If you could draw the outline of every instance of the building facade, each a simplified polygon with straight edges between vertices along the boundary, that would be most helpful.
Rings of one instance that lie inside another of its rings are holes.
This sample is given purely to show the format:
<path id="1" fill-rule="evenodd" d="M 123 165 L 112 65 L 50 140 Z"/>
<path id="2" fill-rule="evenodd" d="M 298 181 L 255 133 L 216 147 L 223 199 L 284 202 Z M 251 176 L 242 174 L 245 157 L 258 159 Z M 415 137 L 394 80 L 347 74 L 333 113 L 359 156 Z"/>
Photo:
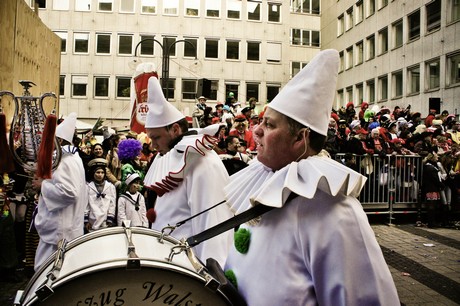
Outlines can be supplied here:
<path id="1" fill-rule="evenodd" d="M 429 109 L 435 107 L 441 111 L 446 110 L 457 115 L 460 110 L 460 0 L 419 0 L 415 1 L 393 0 L 323 0 L 321 23 L 322 48 L 334 48 L 340 52 L 341 62 L 337 93 L 336 107 L 340 107 L 352 100 L 357 107 L 363 101 L 369 102 L 371 106 L 375 104 L 388 107 L 392 110 L 396 105 L 406 109 L 410 104 L 413 111 L 418 111 L 425 117 Z"/>
<path id="2" fill-rule="evenodd" d="M 320 51 L 321 46 L 320 25 L 320 0 L 294 1 L 280 0 L 79 0 L 48 0 L 40 2 L 39 14 L 44 23 L 62 39 L 61 58 L 60 114 L 77 112 L 80 119 L 92 123 L 100 116 L 115 125 L 128 122 L 130 115 L 130 92 L 131 81 L 137 62 L 153 62 L 161 79 L 164 56 L 169 57 L 168 64 L 167 94 L 170 102 L 186 115 L 190 115 L 195 109 L 198 83 L 203 79 L 211 80 L 210 92 L 206 93 L 210 106 L 218 102 L 224 102 L 229 92 L 233 92 L 243 106 L 252 96 L 258 100 L 260 108 L 274 97 L 293 75 Z"/>

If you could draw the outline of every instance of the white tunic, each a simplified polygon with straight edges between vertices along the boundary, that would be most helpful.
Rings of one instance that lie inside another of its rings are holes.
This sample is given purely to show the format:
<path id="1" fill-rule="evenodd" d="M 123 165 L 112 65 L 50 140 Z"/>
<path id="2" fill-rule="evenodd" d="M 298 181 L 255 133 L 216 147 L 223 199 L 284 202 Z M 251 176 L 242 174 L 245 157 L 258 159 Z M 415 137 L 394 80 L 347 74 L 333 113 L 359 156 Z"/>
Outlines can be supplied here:
<path id="1" fill-rule="evenodd" d="M 143 227 L 148 228 L 148 220 L 146 214 L 146 209 L 145 200 L 143 196 L 138 192 L 132 194 L 128 191 L 119 196 L 118 203 L 118 211 L 117 220 L 118 226 L 122 226 L 123 220 L 129 220 L 131 221 L 130 225 L 133 227 Z"/>
<path id="2" fill-rule="evenodd" d="M 97 188 L 93 182 L 87 183 L 88 197 L 88 203 L 87 207 L 85 211 L 85 216 L 92 225 L 92 230 L 97 230 L 103 228 L 107 226 L 106 222 L 109 218 L 113 223 L 115 219 L 116 201 L 116 187 L 111 183 L 105 180 L 103 190 L 100 195 L 97 191 Z"/>
<path id="3" fill-rule="evenodd" d="M 216 152 L 208 146 L 215 140 L 207 136 L 199 135 L 185 136 L 173 149 L 163 156 L 157 156 L 146 175 L 144 182 L 145 186 L 156 191 L 158 195 L 155 206 L 157 216 L 156 220 L 152 225 L 152 229 L 160 231 L 168 225 L 174 225 L 209 208 L 225 199 L 223 188 L 228 183 L 228 174 Z M 228 219 L 233 215 L 227 205 L 223 204 L 177 227 L 171 235 L 177 239 L 188 238 Z M 203 261 L 211 257 L 215 259 L 223 266 L 232 240 L 232 230 L 204 242 L 194 248 L 194 254 Z"/>
<path id="4" fill-rule="evenodd" d="M 245 255 L 233 248 L 227 260 L 226 270 L 232 269 L 237 279 L 238 289 L 250 306 L 267 305 L 400 305 L 396 289 L 387 265 L 360 203 L 356 198 L 366 179 L 354 171 L 324 157 L 311 157 L 298 163 L 293 163 L 276 172 L 271 172 L 257 161 L 231 177 L 232 183 L 225 189 L 228 192 L 251 182 L 252 197 L 240 197 L 241 203 L 232 202 L 234 209 L 241 211 L 253 204 L 261 203 L 269 206 L 278 207 L 261 216 L 258 221 L 245 226 L 251 232 L 249 249 Z M 289 198 L 291 191 L 299 195 Z M 242 179 L 252 173 L 252 178 Z M 238 199 L 230 194 L 228 198 Z M 256 180 L 254 173 L 259 173 Z"/>
<path id="5" fill-rule="evenodd" d="M 35 264 L 35 271 L 57 248 L 57 244 L 61 239 L 65 239 L 69 241 L 83 235 L 83 228 L 84 212 L 88 202 L 88 194 L 86 188 L 85 172 L 82 161 L 77 152 L 75 147 L 71 146 L 66 146 L 62 148 L 62 158 L 57 168 L 52 174 L 52 178 L 43 181 L 41 187 L 41 192 L 38 205 L 38 211 L 34 221 L 40 240 L 36 251 Z"/>

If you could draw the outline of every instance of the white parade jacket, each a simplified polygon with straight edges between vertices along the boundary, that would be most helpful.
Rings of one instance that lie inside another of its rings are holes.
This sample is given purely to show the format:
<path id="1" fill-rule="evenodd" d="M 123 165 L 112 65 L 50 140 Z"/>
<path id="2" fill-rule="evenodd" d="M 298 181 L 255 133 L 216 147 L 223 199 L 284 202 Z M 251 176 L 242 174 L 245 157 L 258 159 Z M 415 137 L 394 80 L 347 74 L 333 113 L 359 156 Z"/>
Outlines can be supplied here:
<path id="1" fill-rule="evenodd" d="M 50 248 L 42 249 L 40 245 L 44 243 L 56 246 L 61 239 L 65 239 L 69 241 L 83 235 L 83 228 L 84 212 L 88 202 L 88 194 L 86 188 L 85 172 L 82 161 L 77 152 L 75 147 L 71 146 L 64 146 L 62 149 L 62 157 L 58 166 L 52 174 L 52 179 L 43 180 L 38 205 L 38 211 L 35 220 L 35 225 L 40 239 L 39 246 L 37 250 L 36 263 L 37 265 L 37 259 L 44 260 L 54 251 Z"/>
<path id="2" fill-rule="evenodd" d="M 361 205 L 356 198 L 367 179 L 345 166 L 325 157 L 314 156 L 299 162 L 294 162 L 275 173 L 257 161 L 231 177 L 231 183 L 225 188 L 234 212 L 242 212 L 253 205 L 262 204 L 279 208 L 272 210 L 243 226 L 251 232 L 248 253 L 242 254 L 233 247 L 227 261 L 226 270 L 233 270 L 240 291 L 249 306 L 276 305 L 399 305 L 399 298 L 390 272 Z M 244 186 L 250 186 L 238 195 L 233 192 L 240 189 Z M 288 199 L 292 191 L 298 195 Z"/>
<path id="3" fill-rule="evenodd" d="M 191 135 L 183 138 L 173 149 L 163 156 L 157 156 L 151 166 L 144 180 L 145 186 L 156 191 L 158 195 L 155 206 L 157 216 L 156 220 L 152 225 L 152 229 L 161 231 L 164 227 L 175 224 L 205 210 L 225 199 L 223 188 L 228 183 L 228 174 L 222 162 L 216 152 L 209 147 L 216 140 L 211 137 L 200 135 Z M 177 239 L 188 238 L 199 233 L 230 218 L 233 214 L 225 203 L 187 222 L 175 230 L 171 235 Z M 228 231 L 220 235 L 210 239 L 193 248 L 195 255 L 203 261 L 210 257 L 216 259 L 223 268 L 232 240 L 232 231 Z"/>

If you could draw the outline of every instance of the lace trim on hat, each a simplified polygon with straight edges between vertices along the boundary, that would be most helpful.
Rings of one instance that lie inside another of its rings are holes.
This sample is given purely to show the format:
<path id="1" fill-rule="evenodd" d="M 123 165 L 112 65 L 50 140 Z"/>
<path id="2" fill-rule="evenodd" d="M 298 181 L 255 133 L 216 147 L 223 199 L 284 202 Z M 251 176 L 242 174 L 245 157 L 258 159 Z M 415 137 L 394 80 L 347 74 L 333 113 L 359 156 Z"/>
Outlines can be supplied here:
<path id="1" fill-rule="evenodd" d="M 178 187 L 184 178 L 184 171 L 189 165 L 193 165 L 195 160 L 206 155 L 213 151 L 212 146 L 217 143 L 217 139 L 209 135 L 193 135 L 184 137 L 173 149 L 163 156 L 157 156 L 151 166 L 144 179 L 144 186 L 156 192 L 160 197 L 166 193 L 171 191 Z"/>
<path id="2" fill-rule="evenodd" d="M 293 162 L 280 170 L 273 172 L 257 160 L 253 161 L 250 166 L 238 172 L 234 175 L 230 177 L 230 182 L 224 189 L 226 196 L 227 202 L 234 213 L 238 214 L 259 203 L 265 205 L 278 208 L 283 206 L 291 193 L 295 193 L 300 196 L 310 199 L 312 199 L 318 189 L 331 195 L 335 196 L 341 193 L 345 195 L 357 197 L 366 182 L 367 178 L 347 167 L 329 158 L 321 156 L 312 156 L 298 162 Z"/>

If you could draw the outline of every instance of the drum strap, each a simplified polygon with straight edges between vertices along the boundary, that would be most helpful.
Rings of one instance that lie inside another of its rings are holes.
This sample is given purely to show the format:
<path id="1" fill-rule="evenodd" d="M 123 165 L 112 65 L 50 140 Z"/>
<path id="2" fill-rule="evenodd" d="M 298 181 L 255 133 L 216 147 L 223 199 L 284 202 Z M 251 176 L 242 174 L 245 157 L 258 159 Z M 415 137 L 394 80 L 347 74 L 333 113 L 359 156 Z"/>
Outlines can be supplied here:
<path id="1" fill-rule="evenodd" d="M 231 218 L 196 235 L 190 237 L 186 240 L 190 247 L 193 247 L 201 243 L 226 231 L 234 228 L 238 226 L 243 223 L 255 218 L 273 209 L 274 207 L 267 206 L 259 204 L 251 208 L 246 211 Z"/>
<path id="2" fill-rule="evenodd" d="M 202 242 L 214 237 L 228 230 L 235 228 L 241 224 L 248 221 L 260 216 L 265 213 L 275 208 L 275 207 L 266 206 L 261 204 L 258 204 L 242 213 L 239 214 L 223 222 L 200 233 L 196 235 L 189 237 L 186 241 L 190 247 L 194 247 Z M 298 194 L 291 192 L 285 203 L 287 203 L 298 196 Z"/>

